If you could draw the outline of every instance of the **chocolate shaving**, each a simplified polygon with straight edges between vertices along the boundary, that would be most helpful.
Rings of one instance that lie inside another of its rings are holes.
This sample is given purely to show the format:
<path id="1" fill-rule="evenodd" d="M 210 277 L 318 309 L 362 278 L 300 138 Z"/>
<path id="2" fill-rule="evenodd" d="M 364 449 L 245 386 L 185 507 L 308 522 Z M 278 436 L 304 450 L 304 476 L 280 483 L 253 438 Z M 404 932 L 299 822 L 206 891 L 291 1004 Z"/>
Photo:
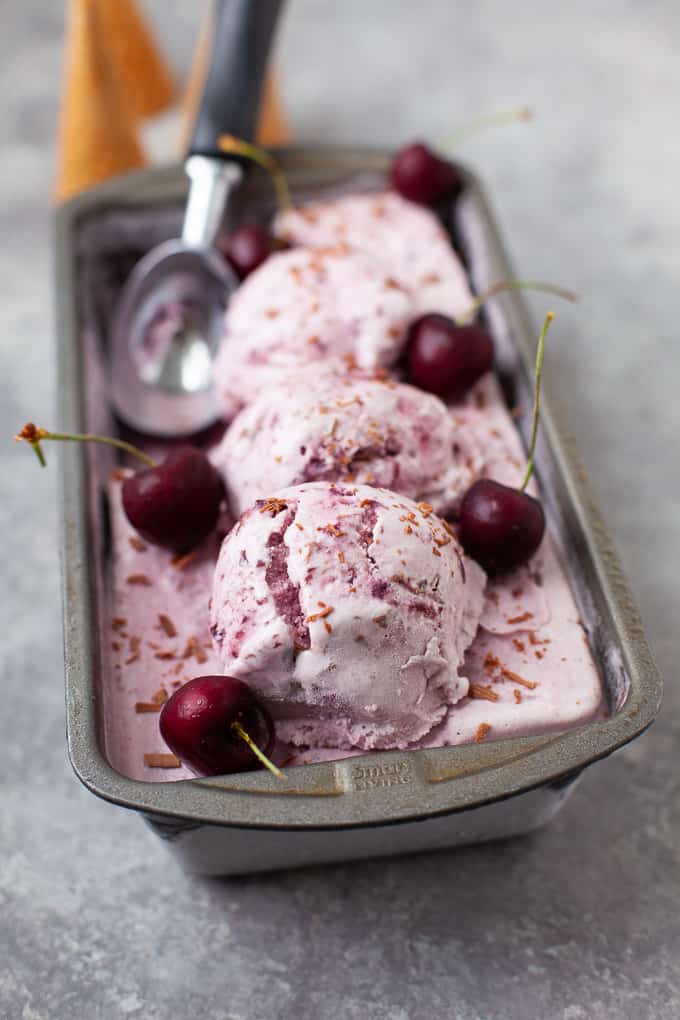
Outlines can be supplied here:
<path id="1" fill-rule="evenodd" d="M 144 763 L 147 767 L 151 768 L 172 769 L 181 767 L 181 762 L 174 754 L 168 753 L 144 753 Z"/>
<path id="2" fill-rule="evenodd" d="M 177 636 L 177 630 L 172 620 L 167 615 L 160 613 L 158 617 L 160 627 L 168 637 L 172 638 Z"/>
<path id="3" fill-rule="evenodd" d="M 509 624 L 519 624 L 525 622 L 533 617 L 534 614 L 528 611 L 527 611 L 522 614 L 512 618 L 508 618 L 506 622 Z"/>
<path id="4" fill-rule="evenodd" d="M 124 661 L 126 666 L 131 664 L 140 658 L 140 654 L 139 650 L 141 643 L 141 638 L 137 636 L 130 637 L 130 656 Z"/>
<path id="5" fill-rule="evenodd" d="M 260 507 L 259 512 L 262 513 L 269 513 L 273 517 L 287 508 L 289 503 L 285 500 L 274 498 L 267 498 Z M 259 504 L 262 501 L 258 501 Z"/>
<path id="6" fill-rule="evenodd" d="M 183 570 L 193 562 L 196 558 L 197 554 L 195 550 L 182 555 L 178 554 L 172 557 L 171 562 L 174 568 L 178 570 Z"/>
<path id="7" fill-rule="evenodd" d="M 486 672 L 491 673 L 500 668 L 501 663 L 497 656 L 494 655 L 489 651 L 485 657 L 483 665 Z"/>
<path id="8" fill-rule="evenodd" d="M 324 526 L 317 527 L 317 531 L 324 531 L 330 535 L 334 537 L 343 537 L 346 533 L 340 530 L 336 525 L 330 523 Z"/>
<path id="9" fill-rule="evenodd" d="M 151 586 L 152 582 L 148 575 L 141 573 L 133 574 L 127 576 L 126 581 L 129 585 Z"/>
<path id="10" fill-rule="evenodd" d="M 481 722 L 478 727 L 474 739 L 475 743 L 482 742 L 487 736 L 491 730 L 491 725 L 485 722 Z"/>
<path id="11" fill-rule="evenodd" d="M 333 607 L 328 606 L 324 608 L 319 612 L 312 614 L 306 618 L 305 622 L 309 623 L 314 622 L 320 619 L 323 619 L 329 615 L 334 611 Z"/>
<path id="12" fill-rule="evenodd" d="M 184 660 L 193 656 L 200 665 L 207 661 L 207 657 L 196 636 L 191 636 L 187 641 L 186 645 L 182 654 Z"/>
<path id="13" fill-rule="evenodd" d="M 486 700 L 489 701 L 494 702 L 498 701 L 498 694 L 490 687 L 474 683 L 471 683 L 469 690 L 469 696 L 474 699 Z"/>
<path id="14" fill-rule="evenodd" d="M 131 547 L 139 552 L 143 552 L 147 550 L 147 546 L 141 539 L 136 536 L 129 536 L 128 540 Z"/>
<path id="15" fill-rule="evenodd" d="M 537 682 L 527 680 L 515 672 L 502 666 L 501 671 L 502 676 L 528 689 L 533 690 L 538 686 Z"/>

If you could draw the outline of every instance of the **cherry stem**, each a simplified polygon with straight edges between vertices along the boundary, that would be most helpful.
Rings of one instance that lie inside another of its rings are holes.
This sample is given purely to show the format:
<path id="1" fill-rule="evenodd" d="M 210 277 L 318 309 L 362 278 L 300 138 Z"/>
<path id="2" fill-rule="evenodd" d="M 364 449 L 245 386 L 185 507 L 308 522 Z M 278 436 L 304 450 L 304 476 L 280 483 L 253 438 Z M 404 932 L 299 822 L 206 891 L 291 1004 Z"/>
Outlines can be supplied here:
<path id="1" fill-rule="evenodd" d="M 534 465 L 534 457 L 539 421 L 539 404 L 545 341 L 549 327 L 554 318 L 554 313 L 548 312 L 538 342 L 535 367 L 534 398 L 532 429 L 526 472 L 519 491 L 524 492 L 533 473 Z"/>
<path id="2" fill-rule="evenodd" d="M 503 111 L 483 115 L 459 127 L 443 141 L 442 148 L 455 148 L 463 141 L 469 137 L 490 127 L 521 121 L 530 121 L 534 115 L 532 110 L 525 106 Z"/>
<path id="3" fill-rule="evenodd" d="M 475 298 L 471 305 L 455 320 L 459 324 L 465 324 L 468 320 L 472 319 L 481 306 L 490 298 L 502 292 L 518 290 L 533 290 L 548 293 L 574 303 L 578 301 L 578 295 L 573 291 L 538 280 L 507 280 L 495 282 Z"/>
<path id="4" fill-rule="evenodd" d="M 269 771 L 281 779 L 285 779 L 284 773 L 267 757 L 255 743 L 247 732 L 238 721 L 234 721 L 231 725 L 231 729 L 238 737 L 244 741 L 253 753 Z"/>
<path id="5" fill-rule="evenodd" d="M 242 156 L 251 160 L 270 173 L 277 193 L 278 204 L 280 212 L 284 212 L 293 208 L 293 205 L 286 177 L 277 160 L 267 151 L 249 142 L 239 139 L 229 133 L 219 136 L 218 145 L 221 151 Z"/>
<path id="6" fill-rule="evenodd" d="M 148 467 L 155 467 L 155 463 L 152 458 L 130 443 L 118 439 L 90 434 L 66 433 L 52 432 L 28 422 L 15 437 L 15 441 L 26 441 L 32 446 L 42 466 L 46 467 L 46 461 L 40 443 L 44 441 L 61 441 L 96 442 L 114 447 L 139 459 Z"/>

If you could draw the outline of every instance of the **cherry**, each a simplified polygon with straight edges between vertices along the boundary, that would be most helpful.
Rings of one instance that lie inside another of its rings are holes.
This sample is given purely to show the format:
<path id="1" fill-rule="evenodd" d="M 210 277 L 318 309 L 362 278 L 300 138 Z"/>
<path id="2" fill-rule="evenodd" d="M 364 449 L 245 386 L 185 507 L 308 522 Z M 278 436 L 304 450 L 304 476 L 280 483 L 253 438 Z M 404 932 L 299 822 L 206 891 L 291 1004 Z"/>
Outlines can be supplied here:
<path id="1" fill-rule="evenodd" d="M 278 246 L 276 242 L 263 226 L 255 224 L 249 224 L 241 227 L 219 244 L 220 248 L 241 281 L 262 264 Z"/>
<path id="2" fill-rule="evenodd" d="M 430 205 L 455 197 L 461 186 L 461 180 L 457 169 L 453 164 L 439 157 L 423 143 L 414 143 L 400 149 L 393 158 L 390 169 L 390 180 L 395 190 L 406 199 L 419 204 Z"/>
<path id="3" fill-rule="evenodd" d="M 52 432 L 28 422 L 15 438 L 31 444 L 42 466 L 46 464 L 40 442 L 47 440 L 97 442 L 118 448 L 142 461 L 147 467 L 126 478 L 122 487 L 123 508 L 131 525 L 150 543 L 178 552 L 186 552 L 206 538 L 216 525 L 221 503 L 225 495 L 221 476 L 204 453 L 193 446 L 185 445 L 174 448 L 158 466 L 148 455 L 131 444 L 115 438 L 86 434 Z"/>
<path id="4" fill-rule="evenodd" d="M 406 347 L 406 370 L 410 382 L 445 399 L 455 400 L 461 398 L 481 376 L 491 369 L 493 361 L 493 346 L 491 337 L 482 326 L 470 320 L 488 298 L 507 290 L 526 289 L 547 292 L 573 302 L 577 300 L 577 296 L 569 290 L 536 280 L 509 280 L 496 282 L 475 298 L 469 308 L 456 320 L 439 313 L 428 313 L 415 320 L 409 328 Z"/>
<path id="5" fill-rule="evenodd" d="M 463 396 L 481 376 L 491 369 L 493 361 L 493 345 L 490 335 L 478 324 L 459 325 L 452 319 L 439 313 L 428 313 L 415 320 L 410 326 L 407 337 L 406 358 L 407 374 L 410 381 L 421 388 L 444 398 L 455 399 Z"/>
<path id="6" fill-rule="evenodd" d="M 467 490 L 461 504 L 459 527 L 459 537 L 464 550 L 490 574 L 510 570 L 528 561 L 540 546 L 545 529 L 545 516 L 541 504 L 527 493 L 490 479 L 483 478 L 477 481 Z"/>
<path id="7" fill-rule="evenodd" d="M 215 527 L 224 493 L 221 477 L 206 455 L 195 447 L 183 445 L 172 450 L 160 465 L 143 469 L 125 479 L 122 486 L 123 507 L 129 521 L 141 536 L 153 544 L 178 552 L 185 552 L 199 544 Z"/>
<path id="8" fill-rule="evenodd" d="M 490 574 L 511 570 L 527 562 L 540 546 L 545 530 L 545 516 L 541 503 L 524 491 L 533 472 L 535 448 L 539 417 L 540 386 L 545 338 L 554 315 L 548 313 L 539 339 L 536 362 L 535 388 L 532 431 L 526 472 L 519 490 L 490 479 L 479 479 L 466 491 L 461 504 L 459 523 L 459 537 L 464 550 Z"/>
<path id="9" fill-rule="evenodd" d="M 265 708 L 254 696 L 250 687 L 241 680 L 222 675 L 209 675 L 192 679 L 177 690 L 163 706 L 159 722 L 161 735 L 174 754 L 198 775 L 220 775 L 252 770 L 264 765 L 279 776 L 284 775 L 268 758 L 275 744 L 275 733 L 273 721 Z"/>
<path id="10" fill-rule="evenodd" d="M 390 169 L 390 179 L 395 190 L 408 200 L 425 205 L 434 205 L 445 200 L 455 198 L 461 189 L 462 183 L 458 169 L 449 161 L 439 156 L 423 143 L 417 142 L 401 148 L 393 158 Z M 447 147 L 487 127 L 519 120 L 529 120 L 533 114 L 525 107 L 480 117 L 462 126 L 446 141 Z"/>

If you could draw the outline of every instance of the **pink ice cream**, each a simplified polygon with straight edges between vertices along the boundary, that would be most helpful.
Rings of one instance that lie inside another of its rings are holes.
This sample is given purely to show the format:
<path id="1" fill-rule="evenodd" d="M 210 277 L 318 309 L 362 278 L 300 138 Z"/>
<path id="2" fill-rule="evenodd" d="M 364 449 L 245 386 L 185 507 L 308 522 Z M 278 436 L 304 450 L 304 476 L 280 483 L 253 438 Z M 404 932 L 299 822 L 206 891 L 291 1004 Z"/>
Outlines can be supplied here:
<path id="1" fill-rule="evenodd" d="M 407 328 L 414 315 L 412 296 L 392 275 L 389 268 L 364 253 L 342 245 L 323 248 L 296 249 L 271 256 L 240 287 L 231 300 L 225 319 L 225 332 L 215 364 L 215 383 L 224 418 L 230 420 L 241 407 L 258 397 L 263 388 L 302 366 L 331 358 L 344 358 L 366 370 L 392 366 L 401 352 Z"/>
<path id="2" fill-rule="evenodd" d="M 310 203 L 279 215 L 274 228 L 279 236 L 296 245 L 315 246 L 343 243 L 367 253 L 373 260 L 381 263 L 394 278 L 413 295 L 413 316 L 436 311 L 456 317 L 469 308 L 472 298 L 464 269 L 438 219 L 430 210 L 406 200 L 393 191 L 379 193 L 347 195 L 330 201 Z"/>
<path id="3" fill-rule="evenodd" d="M 281 490 L 245 513 L 223 543 L 216 568 L 211 613 L 211 630 L 223 672 L 246 680 L 273 711 L 280 739 L 294 744 L 349 748 L 403 748 L 427 734 L 468 691 L 468 681 L 458 670 L 476 631 L 483 604 L 484 572 L 463 555 L 455 537 L 430 508 L 383 489 L 318 482 Z"/>
<path id="4" fill-rule="evenodd" d="M 376 377 L 376 368 L 391 369 L 399 358 L 408 324 L 417 314 L 434 309 L 458 316 L 472 300 L 459 261 L 433 214 L 392 194 L 373 194 L 314 204 L 279 217 L 277 229 L 303 248 L 273 256 L 240 287 L 230 306 L 217 372 L 226 417 L 250 403 L 210 455 L 223 471 L 234 511 L 259 500 L 221 544 L 216 535 L 183 561 L 140 541 L 122 511 L 119 478 L 110 481 L 111 588 L 102 589 L 101 638 L 103 715 L 107 758 L 119 772 L 139 780 L 175 780 L 189 775 L 167 756 L 157 725 L 162 700 L 191 676 L 226 671 L 251 682 L 275 714 L 279 739 L 274 758 L 287 766 L 357 754 L 368 748 L 431 747 L 544 733 L 588 723 L 606 713 L 601 683 L 552 533 L 526 567 L 486 584 L 480 568 L 464 559 L 455 540 L 425 503 L 448 514 L 468 482 L 481 475 L 517 486 L 525 469 L 525 452 L 494 376 L 484 377 L 461 403 L 448 407 L 418 390 Z"/>
<path id="5" fill-rule="evenodd" d="M 482 448 L 468 429 L 459 427 L 449 410 L 439 398 L 409 385 L 363 377 L 341 365 L 328 364 L 299 372 L 268 389 L 238 415 L 211 458 L 224 477 L 231 509 L 238 516 L 258 499 L 282 487 L 319 480 L 372 484 L 431 504 L 438 514 L 450 514 L 483 465 Z"/>

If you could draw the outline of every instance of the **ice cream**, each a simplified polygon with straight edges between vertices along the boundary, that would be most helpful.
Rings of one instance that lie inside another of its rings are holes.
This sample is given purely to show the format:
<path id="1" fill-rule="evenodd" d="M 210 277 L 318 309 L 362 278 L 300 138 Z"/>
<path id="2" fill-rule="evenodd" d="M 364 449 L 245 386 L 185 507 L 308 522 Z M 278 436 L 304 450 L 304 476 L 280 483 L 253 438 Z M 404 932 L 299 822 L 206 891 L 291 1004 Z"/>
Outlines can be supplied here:
<path id="1" fill-rule="evenodd" d="M 364 194 L 350 194 L 328 201 L 307 204 L 281 214 L 277 217 L 275 228 L 279 236 L 295 245 L 316 246 L 343 243 L 360 250 L 387 267 L 387 271 L 412 294 L 414 316 L 435 310 L 456 317 L 469 308 L 472 298 L 463 266 L 451 245 L 450 239 L 432 210 L 408 201 L 393 191 Z"/>
<path id="2" fill-rule="evenodd" d="M 411 295 L 379 261 L 345 245 L 295 249 L 270 256 L 237 290 L 227 310 L 224 334 L 215 364 L 215 383 L 223 415 L 229 421 L 242 406 L 257 397 L 263 388 L 302 366 L 334 357 L 346 359 L 366 370 L 392 366 L 402 350 L 406 329 L 415 312 Z"/>
<path id="3" fill-rule="evenodd" d="M 438 514 L 449 514 L 483 466 L 482 448 L 468 428 L 460 427 L 448 408 L 436 397 L 409 385 L 365 377 L 341 364 L 323 364 L 289 376 L 265 391 L 237 416 L 211 458 L 224 477 L 231 509 L 237 516 L 267 493 L 290 485 L 319 480 L 369 484 L 391 490 L 432 505 Z"/>
<path id="4" fill-rule="evenodd" d="M 103 714 L 107 758 L 120 773 L 141 780 L 179 780 L 192 774 L 172 762 L 166 764 L 167 750 L 158 733 L 158 715 L 163 699 L 190 677 L 221 672 L 223 664 L 212 646 L 208 608 L 219 545 L 212 538 L 194 555 L 178 560 L 169 553 L 140 542 L 121 509 L 120 480 L 112 480 L 109 489 L 113 548 L 111 616 L 103 618 Z M 469 743 L 481 736 L 489 740 L 548 732 L 582 724 L 604 715 L 602 688 L 576 608 L 549 535 L 531 565 L 488 585 L 480 623 L 460 672 L 469 679 L 468 695 L 447 709 L 443 719 L 411 747 Z M 279 765 L 289 766 L 361 753 L 360 748 L 299 747 L 281 742 L 274 757 Z M 505 414 L 507 438 L 513 437 L 514 428 Z M 239 602 L 235 584 L 230 597 L 234 606 Z"/>
<path id="5" fill-rule="evenodd" d="M 229 672 L 251 684 L 275 715 L 279 742 L 273 759 L 285 767 L 343 757 L 374 748 L 421 748 L 542 733 L 586 723 L 605 714 L 601 681 L 551 533 L 526 567 L 486 583 L 479 567 L 463 558 L 457 543 L 435 512 L 454 513 L 461 492 L 478 475 L 518 486 L 525 468 L 525 452 L 494 375 L 488 374 L 458 403 L 448 406 L 375 370 L 397 368 L 407 326 L 416 313 L 434 309 L 459 314 L 471 301 L 461 266 L 432 213 L 391 195 L 351 196 L 298 209 L 278 219 L 277 229 L 302 247 L 273 256 L 241 286 L 231 302 L 216 374 L 227 419 L 248 403 L 210 454 L 226 480 L 232 511 L 245 514 L 221 546 L 214 537 L 183 561 L 140 541 L 121 510 L 119 477 L 110 482 L 111 559 L 110 619 L 102 619 L 102 682 L 106 755 L 119 772 L 140 780 L 175 780 L 189 774 L 167 755 L 157 727 L 162 701 L 183 681 L 205 673 Z"/>
<path id="6" fill-rule="evenodd" d="M 211 630 L 223 672 L 247 681 L 274 714 L 280 739 L 294 744 L 352 748 L 403 748 L 427 734 L 468 691 L 468 681 L 458 670 L 477 629 L 483 603 L 484 574 L 478 566 L 464 557 L 452 532 L 431 508 L 382 489 L 315 482 L 280 490 L 245 513 L 223 543 L 216 568 L 211 609 Z"/>

